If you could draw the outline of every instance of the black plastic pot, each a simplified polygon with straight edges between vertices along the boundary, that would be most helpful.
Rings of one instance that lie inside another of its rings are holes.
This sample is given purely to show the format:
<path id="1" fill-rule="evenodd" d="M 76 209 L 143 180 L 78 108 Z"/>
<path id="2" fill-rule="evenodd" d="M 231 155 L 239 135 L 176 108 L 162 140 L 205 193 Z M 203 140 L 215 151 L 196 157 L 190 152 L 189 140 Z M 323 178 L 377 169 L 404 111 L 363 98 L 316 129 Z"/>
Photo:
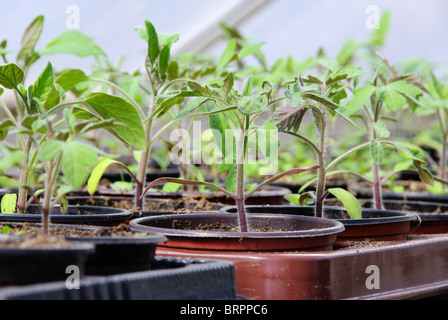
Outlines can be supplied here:
<path id="1" fill-rule="evenodd" d="M 89 255 L 85 267 L 85 271 L 86 275 L 107 275 L 124 273 L 150 270 L 155 257 L 156 248 L 158 244 L 167 241 L 163 234 L 151 233 L 127 237 L 114 237 L 110 236 L 92 237 L 66 237 L 67 240 L 74 242 L 82 242 L 86 241 L 95 244 L 96 249 L 95 252 Z"/>
<path id="2" fill-rule="evenodd" d="M 249 232 L 238 232 L 238 215 L 216 211 L 215 213 L 205 213 L 169 215 L 144 217 L 132 220 L 129 225 L 135 231 L 162 233 L 168 238 L 168 242 L 160 247 L 181 248 L 188 250 L 248 251 L 253 250 L 257 251 L 320 250 L 331 250 L 338 234 L 344 230 L 343 224 L 337 221 L 312 217 L 285 215 L 268 215 L 252 214 L 248 215 Z M 209 226 L 213 228 L 217 226 L 222 227 L 226 231 L 203 229 Z"/>
<path id="3" fill-rule="evenodd" d="M 368 239 L 377 241 L 398 240 L 404 240 L 411 230 L 411 222 L 418 220 L 415 214 L 409 214 L 404 212 L 396 211 L 368 209 L 362 209 L 363 219 L 350 219 L 345 209 L 341 207 L 327 207 L 324 207 L 324 217 L 328 219 L 340 221 L 346 229 L 338 235 L 338 241 L 360 241 Z M 298 206 L 292 205 L 290 206 L 247 206 L 245 210 L 249 213 L 268 214 L 277 214 L 297 215 L 308 216 L 315 216 L 315 206 Z M 236 207 L 226 207 L 220 211 L 232 213 L 238 212 Z"/>
<path id="4" fill-rule="evenodd" d="M 71 265 L 78 267 L 80 277 L 84 275 L 84 264 L 89 254 L 93 253 L 95 249 L 95 244 L 82 242 L 72 244 L 69 248 L 0 248 L 0 285 L 16 285 L 65 280 L 69 276 L 66 272 L 66 268 Z M 8 236 L 8 242 L 17 241 L 20 237 L 12 237 Z"/>
<path id="5" fill-rule="evenodd" d="M 448 203 L 441 203 L 421 201 L 395 200 L 383 200 L 383 206 L 388 210 L 397 210 L 405 212 L 410 212 L 418 215 L 420 220 L 413 222 L 414 227 L 412 233 L 417 234 L 429 234 L 448 233 Z M 366 207 L 373 207 L 373 202 L 368 200 L 362 204 Z"/>
<path id="6" fill-rule="evenodd" d="M 53 223 L 66 224 L 82 224 L 87 225 L 110 226 L 118 225 L 128 221 L 132 218 L 132 213 L 128 210 L 104 207 L 82 206 L 69 206 L 66 213 L 62 213 L 59 207 L 55 207 L 50 216 L 50 221 Z M 42 218 L 39 207 L 36 205 L 30 205 L 27 209 L 27 214 L 0 214 L 0 222 L 27 222 L 40 223 Z"/>
<path id="7" fill-rule="evenodd" d="M 110 276 L 87 276 L 82 278 L 80 282 L 80 288 L 76 290 L 68 290 L 64 282 L 42 283 L 30 286 L 17 286 L 9 288 L 0 288 L 0 300 L 234 300 L 238 299 L 236 288 L 235 276 L 233 263 L 221 260 L 203 259 L 191 259 L 172 257 L 156 257 L 152 269 L 142 272 L 129 273 Z"/>
<path id="8" fill-rule="evenodd" d="M 392 200 L 415 201 L 422 201 L 436 203 L 448 203 L 448 194 L 442 195 L 444 194 L 432 194 L 428 192 L 400 192 L 400 193 L 389 191 L 382 191 L 382 200 Z M 353 188 L 352 190 L 356 198 L 361 199 L 373 199 L 373 194 L 370 189 L 358 188 Z"/>

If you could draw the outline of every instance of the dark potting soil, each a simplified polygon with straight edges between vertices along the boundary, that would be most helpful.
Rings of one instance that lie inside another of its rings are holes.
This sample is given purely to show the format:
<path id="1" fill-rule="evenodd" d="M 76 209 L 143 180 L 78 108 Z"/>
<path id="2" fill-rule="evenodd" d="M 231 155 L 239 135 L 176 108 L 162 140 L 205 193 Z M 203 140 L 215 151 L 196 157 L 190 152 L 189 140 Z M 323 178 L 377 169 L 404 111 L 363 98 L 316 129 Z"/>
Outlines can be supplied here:
<path id="1" fill-rule="evenodd" d="M 135 232 L 131 231 L 128 224 L 123 223 L 115 227 L 92 227 L 78 228 L 70 226 L 62 226 L 54 225 L 50 226 L 50 233 L 52 238 L 58 239 L 61 241 L 65 241 L 64 237 L 119 237 L 130 236 L 128 237 L 136 236 Z M 9 223 L 0 225 L 2 231 L 5 226 L 9 228 L 8 234 L 23 234 L 30 238 L 36 238 L 41 237 L 41 227 L 38 225 L 30 223 Z"/>

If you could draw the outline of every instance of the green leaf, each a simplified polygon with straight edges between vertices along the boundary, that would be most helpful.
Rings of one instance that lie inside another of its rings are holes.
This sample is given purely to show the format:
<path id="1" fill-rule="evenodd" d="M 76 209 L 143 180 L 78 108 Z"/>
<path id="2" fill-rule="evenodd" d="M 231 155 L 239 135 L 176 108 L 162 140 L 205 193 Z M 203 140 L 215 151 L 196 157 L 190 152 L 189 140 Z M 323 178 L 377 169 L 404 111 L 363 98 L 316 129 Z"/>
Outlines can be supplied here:
<path id="1" fill-rule="evenodd" d="M 372 140 L 370 146 L 370 150 L 372 159 L 374 160 L 377 165 L 381 166 L 383 162 L 384 156 L 384 148 L 380 141 L 376 140 Z"/>
<path id="2" fill-rule="evenodd" d="M 231 39 L 220 57 L 217 64 L 217 71 L 218 71 L 222 70 L 225 66 L 233 60 L 236 48 L 236 41 L 235 39 Z"/>
<path id="3" fill-rule="evenodd" d="M 43 29 L 44 17 L 41 15 L 39 15 L 30 23 L 22 37 L 21 42 L 21 46 L 20 50 L 17 55 L 16 60 L 21 63 L 22 66 L 29 66 L 31 62 L 35 62 L 32 60 L 38 57 L 33 57 L 35 54 L 34 49 L 41 34 Z"/>
<path id="4" fill-rule="evenodd" d="M 22 83 L 24 77 L 24 73 L 22 69 L 20 68 L 15 64 L 12 63 L 10 64 L 0 66 L 0 85 L 7 89 L 17 89 L 17 86 Z"/>
<path id="5" fill-rule="evenodd" d="M 70 69 L 63 72 L 59 75 L 55 81 L 56 84 L 58 85 L 66 92 L 72 89 L 75 84 L 89 80 L 89 77 L 82 71 L 78 69 Z M 52 107 L 56 105 L 60 100 L 60 96 L 56 88 L 50 93 L 50 95 L 45 103 L 47 109 Z"/>
<path id="6" fill-rule="evenodd" d="M 177 192 L 181 186 L 182 185 L 175 183 L 171 182 L 167 182 L 163 185 L 162 190 L 164 192 Z"/>
<path id="7" fill-rule="evenodd" d="M 226 99 L 228 94 L 233 89 L 234 83 L 234 78 L 233 73 L 229 73 L 225 78 L 223 82 L 223 88 L 222 86 L 223 95 L 223 99 Z"/>
<path id="8" fill-rule="evenodd" d="M 199 108 L 202 104 L 209 100 L 209 99 L 204 97 L 200 97 L 188 103 L 188 105 L 180 111 L 178 115 L 174 118 L 174 120 L 178 120 L 181 119 L 190 113 L 194 111 Z"/>
<path id="9" fill-rule="evenodd" d="M 0 122 L 0 141 L 4 140 L 6 137 L 10 127 L 13 127 L 14 125 L 13 121 L 9 119 L 7 119 Z"/>
<path id="10" fill-rule="evenodd" d="M 380 139 L 386 138 L 390 137 L 390 132 L 387 128 L 384 122 L 375 122 L 373 125 L 374 130 L 375 130 L 377 138 Z"/>
<path id="11" fill-rule="evenodd" d="M 422 182 L 426 183 L 425 184 L 433 187 L 435 184 L 434 178 L 430 171 L 423 162 L 414 160 L 413 163 L 416 168 L 417 168 L 419 176 Z"/>
<path id="12" fill-rule="evenodd" d="M 160 73 L 163 77 L 167 71 L 169 65 L 170 55 L 171 44 L 169 44 L 164 47 L 163 48 L 160 54 L 159 65 Z"/>
<path id="13" fill-rule="evenodd" d="M 345 113 L 348 117 L 355 113 L 361 108 L 365 105 L 370 107 L 370 99 L 372 95 L 375 91 L 375 87 L 372 85 L 367 85 L 357 89 L 353 92 L 353 96 L 347 103 Z"/>
<path id="14" fill-rule="evenodd" d="M 16 212 L 17 194 L 4 194 L 1 201 L 1 213 L 4 214 L 13 214 Z"/>
<path id="15" fill-rule="evenodd" d="M 253 96 L 249 97 L 242 97 L 239 101 L 238 111 L 247 116 L 249 116 L 255 114 L 259 112 L 265 112 L 269 111 L 269 108 L 268 108 L 262 104 L 256 96 Z"/>
<path id="16" fill-rule="evenodd" d="M 236 191 L 237 175 L 237 169 L 235 165 L 233 165 L 228 174 L 226 180 L 225 184 L 226 190 L 230 192 L 234 192 Z"/>
<path id="17" fill-rule="evenodd" d="M 42 72 L 38 77 L 34 83 L 31 91 L 32 97 L 36 98 L 42 102 L 46 101 L 54 87 L 54 77 L 53 70 L 52 66 L 50 62 L 48 62 L 45 68 Z"/>
<path id="18" fill-rule="evenodd" d="M 64 144 L 64 142 L 57 140 L 47 140 L 40 146 L 39 153 L 39 158 L 42 160 L 50 160 L 54 159 L 63 148 Z"/>
<path id="19" fill-rule="evenodd" d="M 77 30 L 68 30 L 58 36 L 50 41 L 43 50 L 39 51 L 39 55 L 66 54 L 72 54 L 80 57 L 95 56 L 107 56 L 105 52 L 93 41 L 93 39 Z"/>
<path id="20" fill-rule="evenodd" d="M 3 88 L 0 88 L 0 96 L 3 94 L 4 90 Z"/>
<path id="21" fill-rule="evenodd" d="M 238 59 L 241 59 L 254 53 L 260 52 L 259 51 L 260 47 L 264 45 L 265 43 L 266 42 L 261 42 L 261 43 L 246 45 L 239 51 L 238 55 Z"/>
<path id="22" fill-rule="evenodd" d="M 250 75 L 247 80 L 244 87 L 242 95 L 245 96 L 250 96 L 252 94 L 253 86 L 253 77 L 254 76 Z"/>
<path id="23" fill-rule="evenodd" d="M 121 166 L 125 166 L 124 164 L 115 160 L 106 158 L 98 162 L 98 163 L 93 169 L 87 182 L 87 189 L 90 195 L 93 195 L 102 176 L 107 167 L 113 164 L 119 165 Z"/>
<path id="24" fill-rule="evenodd" d="M 152 23 L 146 20 L 145 21 L 145 25 L 147 34 L 148 42 L 148 55 L 150 62 L 154 65 L 156 60 L 160 53 L 158 38 L 157 32 L 156 31 Z"/>
<path id="25" fill-rule="evenodd" d="M 341 188 L 329 188 L 331 189 L 326 190 L 333 195 L 340 200 L 341 200 L 348 213 L 352 219 L 362 219 L 362 213 L 361 206 L 358 200 L 349 192 Z"/>
<path id="26" fill-rule="evenodd" d="M 125 126 L 116 126 L 114 129 L 119 136 L 130 144 L 142 150 L 146 149 L 146 143 L 145 134 L 142 121 L 137 111 L 130 103 L 121 98 L 103 93 L 93 93 L 86 97 L 85 102 L 91 106 L 99 115 L 105 119 L 115 119 L 123 124 Z"/>
<path id="27" fill-rule="evenodd" d="M 84 185 L 92 167 L 97 163 L 97 150 L 94 148 L 86 144 L 79 141 L 71 141 L 63 144 L 63 148 L 61 163 L 62 172 L 71 186 L 75 189 L 79 189 Z"/>

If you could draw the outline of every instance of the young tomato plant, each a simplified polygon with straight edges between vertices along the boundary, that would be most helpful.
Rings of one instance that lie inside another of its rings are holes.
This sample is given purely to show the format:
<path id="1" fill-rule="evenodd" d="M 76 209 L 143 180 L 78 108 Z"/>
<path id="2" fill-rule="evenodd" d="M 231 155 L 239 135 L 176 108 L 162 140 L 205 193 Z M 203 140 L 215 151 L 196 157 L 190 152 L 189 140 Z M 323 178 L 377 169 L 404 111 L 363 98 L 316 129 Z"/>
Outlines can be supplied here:
<path id="1" fill-rule="evenodd" d="M 413 112 L 419 107 L 424 107 L 419 100 L 425 88 L 416 76 L 408 74 L 403 75 L 399 74 L 395 67 L 390 64 L 387 59 L 381 58 L 373 80 L 366 85 L 355 88 L 353 95 L 347 103 L 345 113 L 349 116 L 357 116 L 361 118 L 366 126 L 367 132 L 366 142 L 359 145 L 347 151 L 332 162 L 329 166 L 330 168 L 353 153 L 365 148 L 369 148 L 371 161 L 371 180 L 351 170 L 356 176 L 372 186 L 375 208 L 382 209 L 382 184 L 399 173 L 408 172 L 418 173 L 422 181 L 429 185 L 434 185 L 434 179 L 427 167 L 427 162 L 418 157 L 420 150 L 409 143 L 396 142 L 389 140 L 391 134 L 386 125 L 386 121 L 390 119 L 390 114 L 396 111 L 401 110 L 406 106 Z M 380 177 L 380 168 L 383 164 L 386 154 L 384 146 L 388 146 L 396 149 L 401 157 L 412 162 L 417 170 L 397 170 L 384 177 Z"/>
<path id="2" fill-rule="evenodd" d="M 245 167 L 249 160 L 250 138 L 254 136 L 259 144 L 255 151 L 267 157 L 277 156 L 276 151 L 278 147 L 278 137 L 277 130 L 269 116 L 261 127 L 256 125 L 256 121 L 261 114 L 270 112 L 269 103 L 265 96 L 267 92 L 254 90 L 251 77 L 247 81 L 241 94 L 233 88 L 235 81 L 233 73 L 228 73 L 224 79 L 214 79 L 203 85 L 197 82 L 189 81 L 188 86 L 166 98 L 165 102 L 169 103 L 180 97 L 192 97 L 195 103 L 188 108 L 183 110 L 183 114 L 196 114 L 196 116 L 206 116 L 213 131 L 215 142 L 222 156 L 222 160 L 218 169 L 219 173 L 228 172 L 225 186 L 203 181 L 189 180 L 170 178 L 159 178 L 148 185 L 145 192 L 155 184 L 163 182 L 170 182 L 187 185 L 197 185 L 215 188 L 235 200 L 238 212 L 240 231 L 248 232 L 248 226 L 245 205 L 245 201 L 256 191 L 268 184 L 290 174 L 297 174 L 317 169 L 318 165 L 313 165 L 306 168 L 291 169 L 276 175 L 262 182 L 250 191 L 246 191 L 245 178 Z"/>
<path id="3" fill-rule="evenodd" d="M 340 188 L 333 188 L 326 190 L 326 180 L 331 168 L 327 164 L 327 112 L 342 119 L 347 123 L 354 127 L 358 127 L 350 119 L 341 112 L 341 108 L 339 104 L 340 100 L 347 96 L 345 86 L 340 82 L 343 80 L 349 80 L 357 77 L 363 72 L 359 70 L 343 69 L 332 72 L 331 70 L 318 77 L 310 75 L 304 79 L 300 78 L 294 80 L 289 86 L 285 92 L 285 97 L 286 105 L 277 109 L 276 118 L 276 124 L 280 131 L 291 135 L 298 138 L 310 146 L 316 154 L 319 167 L 317 177 L 317 185 L 315 195 L 313 195 L 315 203 L 315 214 L 318 218 L 323 216 L 323 211 L 324 201 L 328 194 L 331 193 L 342 201 L 346 207 L 349 214 L 354 218 L 361 218 L 361 210 L 358 201 L 347 191 Z M 313 119 L 318 135 L 318 141 L 316 142 L 299 132 L 304 116 L 308 110 L 312 112 Z M 303 203 L 304 200 L 310 193 L 298 195 L 298 203 Z"/>
<path id="4" fill-rule="evenodd" d="M 186 81 L 182 76 L 178 63 L 170 57 L 171 46 L 179 37 L 177 34 L 169 35 L 156 32 L 155 28 L 149 21 L 145 21 L 145 28 L 138 28 L 140 36 L 147 42 L 148 46 L 145 68 L 149 85 L 149 88 L 144 88 L 145 92 L 149 95 L 149 100 L 147 108 L 143 108 L 124 90 L 115 84 L 107 80 L 95 79 L 94 80 L 110 86 L 112 88 L 122 94 L 127 101 L 132 105 L 137 113 L 132 115 L 127 116 L 144 129 L 140 134 L 139 143 L 134 145 L 137 150 L 136 157 L 138 164 L 137 172 L 134 174 L 130 167 L 121 162 L 107 158 L 102 159 L 93 170 L 88 182 L 88 190 L 90 194 L 94 194 L 101 176 L 109 165 L 114 164 L 120 166 L 130 174 L 135 183 L 135 197 L 134 208 L 143 208 L 143 201 L 141 196 L 146 182 L 146 177 L 148 165 L 151 155 L 151 151 L 154 144 L 166 130 L 176 124 L 176 122 L 181 121 L 184 117 L 178 117 L 171 119 L 156 132 L 153 132 L 153 124 L 154 120 L 167 114 L 174 105 L 183 103 L 184 98 L 180 97 L 175 101 L 168 104 L 160 104 L 159 97 L 164 95 L 174 86 Z"/>

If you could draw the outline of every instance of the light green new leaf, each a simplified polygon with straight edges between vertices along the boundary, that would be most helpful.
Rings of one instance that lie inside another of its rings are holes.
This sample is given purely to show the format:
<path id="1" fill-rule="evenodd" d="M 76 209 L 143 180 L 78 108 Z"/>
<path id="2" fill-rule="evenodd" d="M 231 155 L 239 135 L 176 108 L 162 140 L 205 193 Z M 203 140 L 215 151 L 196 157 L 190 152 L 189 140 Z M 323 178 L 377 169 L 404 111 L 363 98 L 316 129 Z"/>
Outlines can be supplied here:
<path id="1" fill-rule="evenodd" d="M 89 80 L 89 77 L 82 71 L 78 69 L 70 69 L 63 72 L 59 75 L 55 81 L 55 84 L 59 85 L 62 89 L 66 92 L 73 88 L 73 86 L 81 82 Z M 56 105 L 60 100 L 60 96 L 56 88 L 50 93 L 45 105 L 47 109 L 52 107 Z"/>
<path id="2" fill-rule="evenodd" d="M 236 41 L 235 39 L 231 39 L 220 57 L 218 61 L 217 68 L 215 68 L 219 71 L 222 70 L 225 66 L 233 60 L 236 48 Z"/>
<path id="3" fill-rule="evenodd" d="M 86 97 L 85 102 L 89 105 L 105 119 L 115 119 L 123 124 L 125 126 L 116 126 L 114 129 L 121 138 L 131 144 L 143 151 L 146 147 L 146 143 L 143 125 L 137 110 L 128 102 L 122 98 L 102 93 L 93 93 Z"/>
<path id="4" fill-rule="evenodd" d="M 18 85 L 22 83 L 24 77 L 24 73 L 22 69 L 20 68 L 15 64 L 12 63 L 10 64 L 0 66 L 0 85 L 7 89 L 13 89 L 17 88 Z"/>
<path id="5" fill-rule="evenodd" d="M 341 188 L 331 188 L 327 190 L 327 191 L 333 195 L 338 199 L 341 200 L 348 213 L 352 219 L 362 219 L 362 213 L 361 206 L 358 200 L 349 192 Z"/>
<path id="6" fill-rule="evenodd" d="M 384 122 L 375 122 L 373 125 L 373 127 L 377 136 L 378 139 L 387 138 L 391 137 L 390 136 L 390 132 L 387 128 Z"/>
<path id="7" fill-rule="evenodd" d="M 44 19 L 43 15 L 39 15 L 30 23 L 22 37 L 21 42 L 21 46 L 20 50 L 17 55 L 16 60 L 19 61 L 23 61 L 23 66 L 27 63 L 30 56 L 34 54 L 34 49 L 41 34 L 43 29 Z"/>
<path id="8" fill-rule="evenodd" d="M 17 194 L 4 194 L 1 201 L 1 213 L 4 214 L 13 214 L 16 212 Z"/>
<path id="9" fill-rule="evenodd" d="M 32 96 L 42 102 L 46 101 L 54 87 L 54 77 L 53 70 L 52 66 L 50 62 L 48 62 L 45 68 L 42 72 L 38 77 L 34 83 L 31 92 Z"/>
<path id="10" fill-rule="evenodd" d="M 105 159 L 100 160 L 91 173 L 87 183 L 87 188 L 90 195 L 93 195 L 102 176 L 107 167 L 113 164 L 119 165 L 123 167 L 125 167 L 126 166 L 122 163 L 112 159 L 105 158 Z"/>
<path id="11" fill-rule="evenodd" d="M 353 93 L 353 97 L 347 102 L 346 107 L 345 113 L 348 117 L 352 115 L 365 105 L 369 106 L 370 104 L 370 99 L 376 88 L 372 85 L 367 85 L 356 89 Z"/>
<path id="12" fill-rule="evenodd" d="M 51 160 L 55 158 L 59 152 L 63 149 L 64 143 L 64 142 L 57 140 L 47 140 L 40 146 L 39 153 L 39 158 L 42 160 Z"/>
<path id="13" fill-rule="evenodd" d="M 107 56 L 105 52 L 95 43 L 93 39 L 79 31 L 75 30 L 68 30 L 58 36 L 47 43 L 46 47 L 42 50 L 38 52 L 41 55 L 64 54 L 72 54 L 80 57 L 95 56 Z"/>

